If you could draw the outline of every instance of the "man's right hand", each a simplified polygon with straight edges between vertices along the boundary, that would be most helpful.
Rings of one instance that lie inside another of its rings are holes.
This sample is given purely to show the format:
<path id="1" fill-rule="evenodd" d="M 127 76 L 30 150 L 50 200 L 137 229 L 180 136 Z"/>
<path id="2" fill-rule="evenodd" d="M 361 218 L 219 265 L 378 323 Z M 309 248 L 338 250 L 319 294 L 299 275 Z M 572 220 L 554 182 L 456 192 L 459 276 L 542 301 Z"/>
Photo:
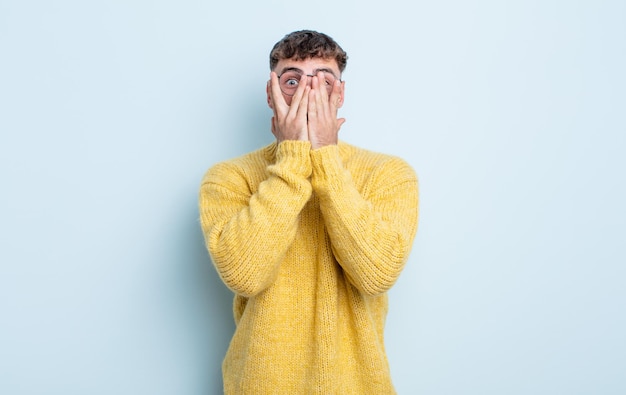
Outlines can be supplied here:
<path id="1" fill-rule="evenodd" d="M 271 131 L 279 143 L 285 140 L 294 140 L 309 141 L 307 123 L 308 99 L 310 88 L 307 83 L 307 75 L 303 76 L 301 81 L 289 104 L 286 101 L 280 88 L 278 78 L 276 73 L 272 70 L 268 84 L 268 88 L 270 100 L 270 106 L 275 114 L 271 120 Z"/>

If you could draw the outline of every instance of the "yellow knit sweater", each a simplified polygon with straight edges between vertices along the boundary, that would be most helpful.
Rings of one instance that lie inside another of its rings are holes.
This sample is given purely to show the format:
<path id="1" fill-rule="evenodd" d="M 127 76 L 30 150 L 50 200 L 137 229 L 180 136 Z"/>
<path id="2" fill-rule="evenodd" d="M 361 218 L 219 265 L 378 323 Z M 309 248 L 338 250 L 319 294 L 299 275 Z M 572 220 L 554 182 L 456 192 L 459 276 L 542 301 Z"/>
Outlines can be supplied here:
<path id="1" fill-rule="evenodd" d="M 226 394 L 368 394 L 394 394 L 384 346 L 383 332 L 387 309 L 387 291 L 397 279 L 408 257 L 416 229 L 418 210 L 417 178 L 411 167 L 399 158 L 371 152 L 343 143 L 312 150 L 309 142 L 285 141 L 211 167 L 203 179 L 200 192 L 200 217 L 207 247 L 221 279 L 235 293 L 234 310 L 236 329 L 223 363 L 224 389 Z"/>

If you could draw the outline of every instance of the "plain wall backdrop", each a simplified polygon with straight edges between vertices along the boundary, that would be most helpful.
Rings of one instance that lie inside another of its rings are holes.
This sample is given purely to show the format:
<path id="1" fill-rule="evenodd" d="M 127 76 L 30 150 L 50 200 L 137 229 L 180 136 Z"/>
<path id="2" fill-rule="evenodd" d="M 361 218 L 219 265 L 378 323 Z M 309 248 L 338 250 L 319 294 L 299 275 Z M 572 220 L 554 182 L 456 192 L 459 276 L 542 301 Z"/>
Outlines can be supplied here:
<path id="1" fill-rule="evenodd" d="M 359 146 L 401 156 L 414 166 L 420 178 L 421 217 L 415 245 L 404 273 L 391 292 L 385 340 L 395 385 L 400 394 L 451 395 L 626 394 L 626 231 L 626 77 L 626 2 L 617 0 L 445 1 L 351 1 L 335 2 L 142 0 L 84 1 L 0 0 L 0 393 L 5 395 L 220 394 L 221 362 L 234 328 L 230 292 L 222 285 L 205 250 L 198 221 L 197 196 L 201 176 L 212 165 L 272 142 L 265 94 L 269 49 L 286 33 L 307 27 L 331 34 L 349 52 L 341 138 Z"/>

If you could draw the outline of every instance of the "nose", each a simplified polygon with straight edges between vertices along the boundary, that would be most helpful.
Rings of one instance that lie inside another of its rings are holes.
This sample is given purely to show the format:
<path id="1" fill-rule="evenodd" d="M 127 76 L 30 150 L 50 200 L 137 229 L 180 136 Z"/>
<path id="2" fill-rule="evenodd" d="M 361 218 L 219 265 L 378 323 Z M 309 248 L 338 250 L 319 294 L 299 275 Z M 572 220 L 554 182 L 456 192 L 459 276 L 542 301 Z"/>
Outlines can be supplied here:
<path id="1" fill-rule="evenodd" d="M 307 77 L 306 82 L 306 84 L 310 87 L 311 87 L 312 81 L 312 77 L 314 77 L 317 75 L 306 74 L 305 76 Z"/>

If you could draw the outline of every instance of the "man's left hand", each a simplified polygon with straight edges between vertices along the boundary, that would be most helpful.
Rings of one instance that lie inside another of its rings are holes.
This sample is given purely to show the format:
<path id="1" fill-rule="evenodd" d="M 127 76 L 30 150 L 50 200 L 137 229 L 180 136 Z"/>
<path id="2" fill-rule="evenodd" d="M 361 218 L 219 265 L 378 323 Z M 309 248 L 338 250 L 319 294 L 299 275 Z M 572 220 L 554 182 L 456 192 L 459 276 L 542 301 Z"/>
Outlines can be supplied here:
<path id="1" fill-rule="evenodd" d="M 338 109 L 342 104 L 342 93 L 345 83 L 339 80 L 335 80 L 331 93 L 329 94 L 326 88 L 325 83 L 324 73 L 320 71 L 316 76 L 312 77 L 311 88 L 308 99 L 308 131 L 312 149 L 316 149 L 324 146 L 337 144 L 338 140 L 338 133 L 340 128 L 345 121 L 345 117 L 337 119 L 337 113 Z"/>

